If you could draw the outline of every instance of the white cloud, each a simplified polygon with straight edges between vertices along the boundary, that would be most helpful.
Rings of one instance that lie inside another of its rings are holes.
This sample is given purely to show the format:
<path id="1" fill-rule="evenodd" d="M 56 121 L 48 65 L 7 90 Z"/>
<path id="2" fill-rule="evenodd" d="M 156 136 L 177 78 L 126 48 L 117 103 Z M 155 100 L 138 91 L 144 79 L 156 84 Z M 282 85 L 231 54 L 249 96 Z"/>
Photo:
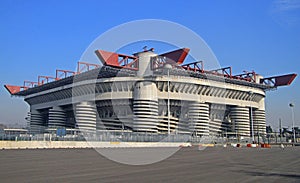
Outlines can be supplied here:
<path id="1" fill-rule="evenodd" d="M 282 12 L 283 11 L 288 11 L 300 9 L 300 1 L 298 0 L 276 0 L 275 2 L 274 0 L 273 7 L 274 9 L 273 10 L 278 12 L 278 11 Z"/>
<path id="2" fill-rule="evenodd" d="M 300 0 L 275 0 L 272 4 L 270 14 L 277 23 L 284 27 L 292 27 L 300 24 Z"/>

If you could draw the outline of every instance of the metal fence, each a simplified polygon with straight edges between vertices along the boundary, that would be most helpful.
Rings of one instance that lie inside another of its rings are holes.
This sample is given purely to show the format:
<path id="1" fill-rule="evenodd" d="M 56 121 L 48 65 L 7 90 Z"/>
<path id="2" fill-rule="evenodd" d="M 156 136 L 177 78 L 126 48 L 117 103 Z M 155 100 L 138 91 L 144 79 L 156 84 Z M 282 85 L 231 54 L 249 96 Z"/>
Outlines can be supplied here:
<path id="1" fill-rule="evenodd" d="M 98 132 L 96 133 L 83 132 L 75 134 L 68 134 L 61 136 L 54 133 L 34 134 L 0 134 L 0 140 L 21 141 L 99 141 L 122 142 L 180 142 L 203 143 L 212 143 L 216 144 L 235 143 L 251 143 L 253 138 L 249 137 L 227 136 L 219 135 L 221 136 L 195 136 L 184 134 L 158 134 L 150 133 L 128 132 Z M 281 136 L 275 133 L 264 136 L 255 136 L 254 140 L 256 144 L 257 143 L 292 143 L 292 136 Z M 296 140 L 296 142 L 300 142 L 299 136 Z"/>

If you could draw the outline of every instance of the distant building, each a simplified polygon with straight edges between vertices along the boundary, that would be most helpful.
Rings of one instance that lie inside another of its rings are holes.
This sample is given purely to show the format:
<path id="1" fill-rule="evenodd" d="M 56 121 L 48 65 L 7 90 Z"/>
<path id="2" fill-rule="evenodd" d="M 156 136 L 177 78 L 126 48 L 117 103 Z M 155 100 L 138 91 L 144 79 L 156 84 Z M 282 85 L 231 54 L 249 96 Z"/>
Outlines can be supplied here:
<path id="1" fill-rule="evenodd" d="M 27 134 L 28 132 L 28 130 L 26 129 L 9 128 L 5 128 L 4 130 L 3 128 L 3 133 L 6 135 L 12 135 L 17 136 L 23 134 Z"/>

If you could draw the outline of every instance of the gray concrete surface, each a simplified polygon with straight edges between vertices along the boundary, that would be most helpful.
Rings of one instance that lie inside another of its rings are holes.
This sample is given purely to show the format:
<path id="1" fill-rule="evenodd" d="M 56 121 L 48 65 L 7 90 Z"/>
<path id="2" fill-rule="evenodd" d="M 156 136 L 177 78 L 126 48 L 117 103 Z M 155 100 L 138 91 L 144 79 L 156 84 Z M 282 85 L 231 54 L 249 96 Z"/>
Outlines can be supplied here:
<path id="1" fill-rule="evenodd" d="M 199 152 L 198 148 L 193 147 L 191 148 L 184 148 L 166 160 L 154 164 L 137 166 L 127 165 L 121 164 L 111 161 L 100 155 L 94 149 L 49 149 L 27 150 L 0 150 L 0 182 L 103 182 L 300 182 L 300 147 L 287 148 L 283 150 L 279 148 L 264 149 L 258 148 L 220 148 L 222 147 L 208 148 Z M 122 149 L 113 149 L 117 151 Z"/>

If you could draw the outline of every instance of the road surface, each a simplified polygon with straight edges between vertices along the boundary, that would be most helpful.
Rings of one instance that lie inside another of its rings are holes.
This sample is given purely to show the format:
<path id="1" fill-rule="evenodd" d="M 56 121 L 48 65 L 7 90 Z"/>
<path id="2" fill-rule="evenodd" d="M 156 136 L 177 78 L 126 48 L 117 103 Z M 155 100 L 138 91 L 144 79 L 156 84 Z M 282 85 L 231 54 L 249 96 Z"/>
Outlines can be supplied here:
<path id="1" fill-rule="evenodd" d="M 254 148 L 234 148 L 230 147 L 224 148 L 219 147 L 207 148 L 201 151 L 194 147 L 183 148 L 172 156 L 167 159 L 154 164 L 144 165 L 127 165 L 114 162 L 102 156 L 93 149 L 47 149 L 25 150 L 0 150 L 0 182 L 102 182 L 211 182 L 300 182 L 300 147 L 293 147 L 282 149 L 275 147 L 270 149 Z"/>

